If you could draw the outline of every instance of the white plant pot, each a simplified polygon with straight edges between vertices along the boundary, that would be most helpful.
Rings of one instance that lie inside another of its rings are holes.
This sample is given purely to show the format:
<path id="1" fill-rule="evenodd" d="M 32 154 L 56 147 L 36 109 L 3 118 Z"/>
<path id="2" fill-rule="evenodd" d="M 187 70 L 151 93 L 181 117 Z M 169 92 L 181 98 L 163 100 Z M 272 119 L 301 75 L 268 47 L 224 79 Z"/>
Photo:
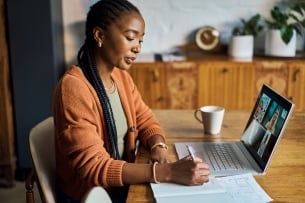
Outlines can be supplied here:
<path id="1" fill-rule="evenodd" d="M 281 38 L 279 30 L 269 30 L 266 32 L 265 43 L 265 54 L 271 56 L 290 57 L 294 57 L 296 54 L 296 33 L 294 30 L 293 36 L 288 44 L 285 44 Z"/>
<path id="2" fill-rule="evenodd" d="M 234 60 L 243 61 L 251 61 L 253 56 L 254 44 L 254 39 L 253 35 L 248 35 L 244 36 L 232 36 L 229 43 L 229 47 L 228 52 L 229 56 L 233 58 Z"/>

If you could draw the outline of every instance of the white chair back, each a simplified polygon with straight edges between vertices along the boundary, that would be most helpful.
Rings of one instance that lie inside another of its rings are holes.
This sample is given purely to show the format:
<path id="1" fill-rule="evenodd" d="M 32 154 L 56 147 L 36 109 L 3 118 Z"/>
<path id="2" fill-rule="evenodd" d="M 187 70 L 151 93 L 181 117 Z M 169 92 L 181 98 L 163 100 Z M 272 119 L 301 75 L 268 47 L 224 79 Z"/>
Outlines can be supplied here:
<path id="1" fill-rule="evenodd" d="M 112 203 L 112 202 L 108 194 L 105 189 L 99 186 L 95 186 L 97 187 L 93 187 L 83 198 L 82 203 Z"/>
<path id="2" fill-rule="evenodd" d="M 55 155 L 54 132 L 54 126 L 53 117 L 49 117 L 39 123 L 31 129 L 29 136 L 29 143 L 31 156 L 36 176 L 38 180 L 39 190 L 42 201 L 48 203 L 56 203 L 56 170 Z M 107 192 L 102 187 L 96 186 L 91 189 L 83 198 L 81 202 L 84 203 L 99 203 L 97 202 L 106 203 L 110 203 L 112 202 Z"/>
<path id="3" fill-rule="evenodd" d="M 56 174 L 55 156 L 54 133 L 54 128 L 53 117 L 49 117 L 39 123 L 31 129 L 29 136 L 29 144 L 32 161 L 36 176 L 38 180 L 39 188 L 40 195 L 43 202 L 51 203 L 55 203 L 56 197 Z"/>

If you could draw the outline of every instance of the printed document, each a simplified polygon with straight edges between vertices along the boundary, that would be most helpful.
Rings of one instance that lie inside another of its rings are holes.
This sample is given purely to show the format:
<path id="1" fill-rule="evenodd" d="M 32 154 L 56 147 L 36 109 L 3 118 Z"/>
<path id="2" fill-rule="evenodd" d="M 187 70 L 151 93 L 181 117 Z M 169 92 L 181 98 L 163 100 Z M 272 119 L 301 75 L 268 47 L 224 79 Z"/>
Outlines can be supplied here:
<path id="1" fill-rule="evenodd" d="M 223 202 L 230 203 L 264 203 L 271 202 L 272 198 L 262 189 L 251 174 L 244 174 L 240 175 L 237 175 L 217 178 L 211 177 L 209 183 L 204 184 L 199 186 L 187 186 L 170 183 L 161 183 L 159 184 L 151 183 L 151 187 L 153 192 L 154 197 L 157 203 L 172 203 L 170 202 L 181 203 L 190 202 L 195 203 L 200 202 L 219 203 Z"/>

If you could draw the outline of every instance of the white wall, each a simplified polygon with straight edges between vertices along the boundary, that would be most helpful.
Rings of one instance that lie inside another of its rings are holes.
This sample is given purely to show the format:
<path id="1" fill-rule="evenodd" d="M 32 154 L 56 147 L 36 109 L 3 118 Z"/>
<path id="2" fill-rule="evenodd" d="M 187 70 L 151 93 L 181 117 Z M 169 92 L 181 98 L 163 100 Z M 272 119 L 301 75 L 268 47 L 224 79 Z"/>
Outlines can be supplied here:
<path id="1" fill-rule="evenodd" d="M 147 24 L 146 33 L 143 51 L 146 52 L 151 52 L 166 51 L 178 45 L 183 44 L 191 40 L 187 37 L 190 37 L 192 41 L 194 35 L 192 35 L 197 29 L 205 25 L 211 25 L 218 29 L 221 33 L 221 39 L 223 43 L 227 43 L 229 37 L 231 32 L 232 26 L 240 22 L 240 18 L 246 18 L 258 12 L 265 14 L 269 13 L 269 9 L 273 6 L 274 0 L 192 0 L 169 0 L 165 1 L 159 0 L 155 1 L 133 0 L 142 12 Z"/>
<path id="2" fill-rule="evenodd" d="M 142 49 L 142 53 L 154 53 L 167 52 L 172 50 L 177 46 L 194 41 L 194 32 L 201 27 L 205 25 L 210 25 L 218 29 L 221 33 L 221 42 L 226 45 L 231 34 L 232 27 L 240 22 L 240 18 L 246 19 L 255 14 L 258 13 L 268 18 L 270 10 L 277 2 L 289 0 L 155 0 L 151 1 L 145 0 L 130 0 L 139 8 L 146 22 L 146 32 Z M 72 0 L 63 0 L 63 13 L 65 49 L 65 57 L 68 64 L 73 63 L 78 50 L 83 41 L 85 17 L 89 7 L 96 0 Z M 263 48 L 263 41 L 258 41 L 256 48 Z"/>

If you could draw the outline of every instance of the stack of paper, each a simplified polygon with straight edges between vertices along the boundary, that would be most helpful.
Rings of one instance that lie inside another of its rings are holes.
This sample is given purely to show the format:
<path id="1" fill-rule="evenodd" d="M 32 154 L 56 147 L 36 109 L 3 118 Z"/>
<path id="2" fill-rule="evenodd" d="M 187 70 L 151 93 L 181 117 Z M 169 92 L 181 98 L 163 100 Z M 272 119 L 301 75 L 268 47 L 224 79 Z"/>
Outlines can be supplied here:
<path id="1" fill-rule="evenodd" d="M 272 201 L 272 199 L 265 192 L 257 183 L 251 174 L 244 174 L 240 175 L 230 176 L 225 177 L 215 178 L 210 178 L 210 182 L 203 185 L 197 186 L 185 186 L 176 184 L 168 183 L 163 183 L 157 184 L 151 183 L 151 187 L 156 201 L 158 203 L 172 203 L 170 202 L 179 203 L 200 203 L 204 202 L 215 203 L 245 203 L 243 202 L 252 203 L 264 203 Z"/>

